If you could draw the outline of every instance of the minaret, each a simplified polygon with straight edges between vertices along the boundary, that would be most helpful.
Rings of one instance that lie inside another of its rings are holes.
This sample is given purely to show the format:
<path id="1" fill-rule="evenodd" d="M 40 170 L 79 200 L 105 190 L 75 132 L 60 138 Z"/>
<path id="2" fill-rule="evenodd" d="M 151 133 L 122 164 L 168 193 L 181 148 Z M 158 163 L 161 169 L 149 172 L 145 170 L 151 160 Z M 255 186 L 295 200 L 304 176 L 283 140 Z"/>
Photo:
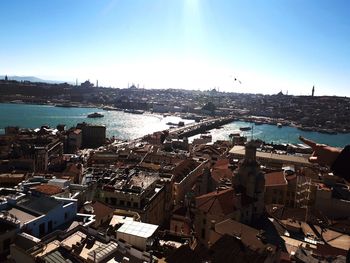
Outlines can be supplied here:
<path id="1" fill-rule="evenodd" d="M 314 97 L 314 95 L 315 87 L 313 85 L 312 92 L 312 97 Z"/>

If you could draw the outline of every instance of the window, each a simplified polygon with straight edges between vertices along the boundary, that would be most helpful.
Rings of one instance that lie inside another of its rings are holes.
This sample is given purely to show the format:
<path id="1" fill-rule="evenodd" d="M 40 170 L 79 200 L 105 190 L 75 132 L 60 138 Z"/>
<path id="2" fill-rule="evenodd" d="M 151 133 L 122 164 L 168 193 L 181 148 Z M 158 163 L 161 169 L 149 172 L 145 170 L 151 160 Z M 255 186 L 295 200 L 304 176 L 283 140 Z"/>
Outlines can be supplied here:
<path id="1" fill-rule="evenodd" d="M 126 205 L 125 204 L 124 200 L 120 200 L 120 205 L 122 206 Z"/>
<path id="2" fill-rule="evenodd" d="M 128 208 L 129 207 L 131 207 L 131 202 L 129 200 L 127 203 Z"/>
<path id="3" fill-rule="evenodd" d="M 134 208 L 138 208 L 138 203 L 136 202 L 134 202 L 133 205 Z"/>

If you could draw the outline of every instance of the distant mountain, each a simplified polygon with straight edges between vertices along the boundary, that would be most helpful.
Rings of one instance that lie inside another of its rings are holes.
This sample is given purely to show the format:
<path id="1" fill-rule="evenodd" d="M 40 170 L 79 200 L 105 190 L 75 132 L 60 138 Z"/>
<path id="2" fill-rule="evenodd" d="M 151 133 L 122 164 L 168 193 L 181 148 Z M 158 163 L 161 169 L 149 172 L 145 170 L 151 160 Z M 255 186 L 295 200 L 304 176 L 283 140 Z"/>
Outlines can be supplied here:
<path id="1" fill-rule="evenodd" d="M 32 76 L 8 76 L 8 79 L 11 80 L 22 81 L 39 82 L 45 83 L 56 84 L 64 83 L 66 81 L 64 81 L 46 80 L 42 79 Z M 5 75 L 0 75 L 0 79 L 4 79 L 5 77 Z"/>

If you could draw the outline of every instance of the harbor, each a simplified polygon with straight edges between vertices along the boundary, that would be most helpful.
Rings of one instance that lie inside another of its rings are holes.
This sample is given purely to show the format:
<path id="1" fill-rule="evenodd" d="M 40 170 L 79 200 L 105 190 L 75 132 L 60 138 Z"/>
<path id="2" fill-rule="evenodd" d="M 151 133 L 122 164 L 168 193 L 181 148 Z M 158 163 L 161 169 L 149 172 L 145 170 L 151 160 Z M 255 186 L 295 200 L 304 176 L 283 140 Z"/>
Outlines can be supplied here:
<path id="1" fill-rule="evenodd" d="M 192 120 L 183 118 L 169 114 L 167 115 L 153 114 L 146 112 L 143 114 L 136 114 L 126 113 L 122 111 L 108 110 L 102 110 L 99 108 L 57 107 L 45 105 L 22 104 L 0 103 L 0 111 L 3 113 L 0 117 L 0 133 L 4 133 L 5 126 L 19 126 L 25 128 L 36 128 L 46 124 L 54 128 L 59 124 L 65 124 L 67 128 L 74 126 L 78 123 L 87 122 L 94 124 L 101 124 L 107 126 L 107 137 L 114 137 L 123 140 L 135 139 L 154 132 L 169 129 L 168 122 L 175 123 L 184 122 L 185 127 L 176 127 L 170 130 L 173 132 L 177 129 L 184 132 L 181 137 L 197 138 L 202 131 L 185 131 L 188 124 L 201 124 Z M 340 147 L 343 147 L 350 143 L 350 134 L 330 134 L 301 130 L 296 127 L 283 125 L 281 129 L 275 124 L 256 123 L 251 121 L 246 121 L 235 119 L 231 119 L 224 124 L 211 127 L 210 133 L 213 137 L 213 141 L 220 140 L 228 140 L 231 133 L 240 133 L 250 139 L 251 137 L 268 142 L 281 143 L 299 143 L 299 135 L 312 139 L 319 142 Z M 105 116 L 102 118 L 87 118 L 87 115 L 97 111 Z M 254 127 L 249 131 L 241 131 L 239 127 Z"/>

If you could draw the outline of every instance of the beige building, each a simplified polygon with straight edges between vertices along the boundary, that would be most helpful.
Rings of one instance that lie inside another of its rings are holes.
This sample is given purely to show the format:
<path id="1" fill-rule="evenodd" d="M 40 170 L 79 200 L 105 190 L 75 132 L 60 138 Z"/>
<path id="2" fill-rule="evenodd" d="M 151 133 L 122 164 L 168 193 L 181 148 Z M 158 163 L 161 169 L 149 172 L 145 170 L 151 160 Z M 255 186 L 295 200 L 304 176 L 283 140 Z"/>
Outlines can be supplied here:
<path id="1" fill-rule="evenodd" d="M 284 176 L 283 171 L 278 171 L 280 172 L 274 172 L 265 174 L 265 204 L 285 204 L 286 200 L 288 187 L 288 183 Z"/>
<path id="2" fill-rule="evenodd" d="M 293 155 L 281 154 L 266 152 L 257 151 L 256 154 L 256 160 L 260 162 L 261 164 L 272 167 L 278 168 L 282 168 L 282 166 L 286 164 L 290 165 L 294 165 L 298 170 L 301 167 L 309 167 L 314 165 L 309 162 L 308 161 L 308 156 L 310 155 Z M 232 157 L 238 159 L 242 159 L 245 155 L 245 146 L 243 146 L 235 145 L 229 152 Z"/>

